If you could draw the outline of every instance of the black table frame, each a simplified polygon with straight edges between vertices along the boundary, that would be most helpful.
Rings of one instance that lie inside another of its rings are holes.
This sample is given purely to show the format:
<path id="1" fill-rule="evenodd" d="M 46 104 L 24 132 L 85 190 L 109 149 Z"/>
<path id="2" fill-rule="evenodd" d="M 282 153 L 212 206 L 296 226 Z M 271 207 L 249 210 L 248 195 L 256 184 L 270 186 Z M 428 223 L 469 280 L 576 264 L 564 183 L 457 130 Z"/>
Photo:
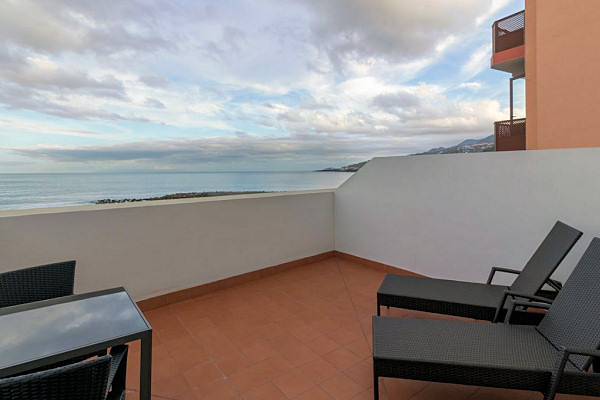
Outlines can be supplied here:
<path id="1" fill-rule="evenodd" d="M 141 341 L 140 382 L 140 400 L 151 400 L 151 378 L 152 356 L 152 328 L 135 302 L 123 286 L 89 293 L 68 296 L 9 307 L 0 309 L 0 316 L 60 304 L 121 292 L 125 292 L 143 320 L 148 329 L 121 336 L 109 338 L 99 342 L 92 343 L 60 353 L 47 355 L 18 364 L 11 365 L 0 369 L 0 378 L 22 373 L 76 357 L 81 356 L 137 340 Z"/>

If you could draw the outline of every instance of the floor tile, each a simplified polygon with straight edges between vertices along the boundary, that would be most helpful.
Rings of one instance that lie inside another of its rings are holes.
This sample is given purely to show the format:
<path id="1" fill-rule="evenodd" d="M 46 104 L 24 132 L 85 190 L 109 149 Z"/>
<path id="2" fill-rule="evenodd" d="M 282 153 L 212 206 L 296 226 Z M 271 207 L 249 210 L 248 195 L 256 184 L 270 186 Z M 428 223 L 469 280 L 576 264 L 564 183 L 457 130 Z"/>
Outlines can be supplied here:
<path id="1" fill-rule="evenodd" d="M 274 379 L 273 382 L 278 388 L 287 398 L 291 399 L 305 392 L 314 386 L 313 381 L 306 375 L 300 371 L 294 371 L 281 376 Z"/>
<path id="2" fill-rule="evenodd" d="M 314 383 L 319 383 L 337 374 L 338 370 L 332 365 L 328 362 L 322 358 L 318 358 L 302 366 L 300 370 L 311 379 Z"/>
<path id="3" fill-rule="evenodd" d="M 350 378 L 347 375 L 339 374 L 321 383 L 319 386 L 325 391 L 332 397 L 339 400 L 347 400 L 351 399 L 356 396 L 364 390 Z"/>
<path id="4" fill-rule="evenodd" d="M 339 348 L 341 346 L 325 335 L 322 335 L 318 337 L 308 341 L 306 344 L 309 348 L 319 355 L 323 356 Z"/>
<path id="5" fill-rule="evenodd" d="M 205 362 L 194 367 L 190 369 L 183 371 L 183 375 L 191 388 L 195 388 L 200 386 L 205 383 L 223 377 L 222 373 L 216 366 L 213 361 L 205 361 Z"/>
<path id="6" fill-rule="evenodd" d="M 344 370 L 356 364 L 362 360 L 349 351 L 344 348 L 340 348 L 328 354 L 323 357 L 334 366 L 340 370 Z"/>
<path id="7" fill-rule="evenodd" d="M 243 395 L 243 400 L 286 400 L 287 398 L 276 386 L 269 382 L 248 392 Z"/>
<path id="8" fill-rule="evenodd" d="M 332 400 L 332 397 L 327 394 L 324 390 L 319 387 L 313 387 L 299 396 L 294 399 L 297 400 Z"/>
<path id="9" fill-rule="evenodd" d="M 227 377 L 228 382 L 240 393 L 243 394 L 267 383 L 268 379 L 261 371 L 258 367 L 254 366 L 251 366 L 236 372 Z"/>

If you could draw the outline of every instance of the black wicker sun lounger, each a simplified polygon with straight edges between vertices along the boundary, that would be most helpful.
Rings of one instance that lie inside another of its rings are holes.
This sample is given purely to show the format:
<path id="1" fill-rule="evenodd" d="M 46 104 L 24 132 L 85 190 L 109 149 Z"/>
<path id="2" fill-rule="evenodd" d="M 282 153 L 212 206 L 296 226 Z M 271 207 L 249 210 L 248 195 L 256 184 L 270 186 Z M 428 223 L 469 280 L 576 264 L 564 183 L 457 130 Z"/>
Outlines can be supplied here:
<path id="1" fill-rule="evenodd" d="M 600 396 L 600 371 L 590 372 L 593 356 L 598 360 L 600 341 L 600 239 L 594 238 L 590 245 L 560 292 L 552 303 L 539 326 L 469 323 L 457 321 L 444 321 L 373 317 L 373 365 L 375 388 L 375 399 L 378 399 L 378 377 L 389 377 L 481 386 L 538 391 L 544 394 L 545 400 L 552 400 L 557 393 Z M 513 305 L 526 303 L 513 298 Z"/>
<path id="2" fill-rule="evenodd" d="M 580 231 L 558 221 L 521 271 L 497 267 L 493 268 L 486 284 L 480 283 L 388 274 L 382 283 L 377 293 L 377 315 L 380 315 L 380 306 L 395 307 L 458 316 L 491 321 L 502 320 L 506 311 L 504 304 L 506 289 L 527 295 L 535 295 L 547 283 L 556 290 L 560 290 L 561 284 L 549 278 L 582 235 Z M 543 314 L 540 313 L 516 311 L 513 322 L 521 324 L 538 324 Z M 511 286 L 495 285 L 491 283 L 496 272 L 517 273 L 517 277 Z"/>

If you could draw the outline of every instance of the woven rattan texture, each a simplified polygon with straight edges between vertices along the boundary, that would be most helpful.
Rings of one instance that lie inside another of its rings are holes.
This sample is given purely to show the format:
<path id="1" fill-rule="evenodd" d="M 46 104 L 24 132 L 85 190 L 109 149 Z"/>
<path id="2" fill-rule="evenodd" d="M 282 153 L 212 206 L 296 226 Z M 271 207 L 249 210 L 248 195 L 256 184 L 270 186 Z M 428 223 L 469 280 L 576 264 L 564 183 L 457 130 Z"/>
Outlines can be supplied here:
<path id="1" fill-rule="evenodd" d="M 558 220 L 551 230 L 527 263 L 509 289 L 528 294 L 534 294 L 540 290 L 545 283 L 582 235 L 582 232 L 559 221 Z"/>
<path id="2" fill-rule="evenodd" d="M 5 400 L 85 400 L 104 400 L 106 396 L 108 377 L 112 358 L 109 355 L 92 360 L 27 375 L 0 380 L 0 399 Z"/>
<path id="3" fill-rule="evenodd" d="M 68 261 L 57 263 L 37 266 L 19 270 L 11 271 L 0 274 L 0 308 L 65 296 L 73 294 L 75 266 L 75 261 Z"/>
<path id="4" fill-rule="evenodd" d="M 600 345 L 600 239 L 594 238 L 562 289 L 557 296 L 548 312 L 538 327 L 539 331 L 558 348 L 563 347 L 573 349 L 597 349 Z M 588 368 L 591 362 L 590 357 L 580 356 L 571 356 L 577 366 L 584 370 Z"/>

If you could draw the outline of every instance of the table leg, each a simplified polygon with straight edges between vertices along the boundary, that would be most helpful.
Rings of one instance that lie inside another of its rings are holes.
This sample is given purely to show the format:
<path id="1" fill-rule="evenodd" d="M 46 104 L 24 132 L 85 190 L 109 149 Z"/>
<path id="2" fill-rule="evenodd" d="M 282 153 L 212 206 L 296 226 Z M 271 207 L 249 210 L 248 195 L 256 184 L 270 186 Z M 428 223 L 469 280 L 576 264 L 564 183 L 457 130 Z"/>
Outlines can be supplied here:
<path id="1" fill-rule="evenodd" d="M 140 400 L 151 400 L 151 380 L 152 358 L 152 331 L 147 332 L 141 339 L 140 384 Z"/>

